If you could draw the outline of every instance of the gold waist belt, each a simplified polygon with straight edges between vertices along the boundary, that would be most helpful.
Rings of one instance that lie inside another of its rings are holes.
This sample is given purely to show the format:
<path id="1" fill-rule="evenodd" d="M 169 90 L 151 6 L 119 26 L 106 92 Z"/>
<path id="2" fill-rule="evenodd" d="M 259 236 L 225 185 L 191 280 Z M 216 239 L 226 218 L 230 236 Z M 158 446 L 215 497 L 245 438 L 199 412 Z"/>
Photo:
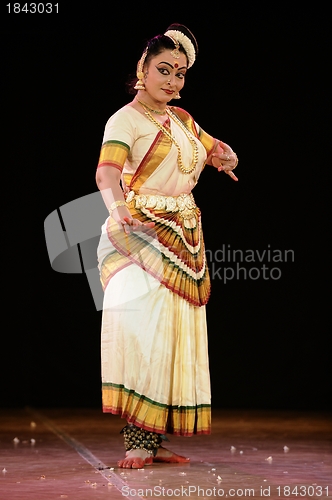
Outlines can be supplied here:
<path id="1" fill-rule="evenodd" d="M 147 208 L 169 212 L 180 212 L 180 215 L 185 219 L 191 219 L 194 215 L 195 209 L 197 208 L 192 193 L 188 194 L 181 194 L 177 196 L 168 196 L 149 194 L 135 194 L 134 191 L 130 191 L 127 196 L 126 199 L 127 204 L 133 203 L 135 208 L 139 209 L 143 208 Z"/>

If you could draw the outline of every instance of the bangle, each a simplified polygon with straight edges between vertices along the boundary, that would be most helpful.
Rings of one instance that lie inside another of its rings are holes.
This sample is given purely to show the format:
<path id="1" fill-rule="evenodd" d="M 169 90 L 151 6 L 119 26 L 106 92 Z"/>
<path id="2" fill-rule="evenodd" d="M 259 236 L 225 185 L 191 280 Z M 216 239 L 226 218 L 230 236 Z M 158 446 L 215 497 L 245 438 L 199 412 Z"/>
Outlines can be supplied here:
<path id="1" fill-rule="evenodd" d="M 126 206 L 126 202 L 123 200 L 117 200 L 119 201 L 114 201 L 108 209 L 110 216 L 113 211 L 115 209 L 120 206 Z"/>

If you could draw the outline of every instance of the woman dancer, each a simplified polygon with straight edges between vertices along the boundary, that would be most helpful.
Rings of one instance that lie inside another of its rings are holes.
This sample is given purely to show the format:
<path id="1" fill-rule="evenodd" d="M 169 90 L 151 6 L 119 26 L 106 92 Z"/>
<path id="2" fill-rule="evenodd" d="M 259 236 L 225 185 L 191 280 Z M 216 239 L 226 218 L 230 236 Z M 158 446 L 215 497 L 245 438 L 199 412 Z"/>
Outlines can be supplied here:
<path id="1" fill-rule="evenodd" d="M 178 99 L 185 82 L 186 73 L 195 61 L 198 50 L 196 39 L 187 27 L 173 23 L 165 32 L 149 40 L 138 64 L 134 99 L 111 116 L 106 124 L 96 176 L 96 181 L 110 215 L 104 224 L 98 250 L 99 269 L 104 292 L 101 339 L 103 411 L 121 415 L 127 422 L 123 430 L 126 455 L 117 465 L 124 468 L 141 468 L 156 461 L 169 462 L 185 462 L 189 459 L 171 452 L 161 445 L 167 433 L 180 436 L 211 433 L 211 403 L 205 306 L 210 296 L 210 282 L 204 247 L 200 211 L 196 205 L 192 192 L 205 165 L 211 165 L 237 180 L 233 170 L 238 163 L 237 156 L 228 145 L 206 133 L 185 110 L 168 104 L 173 99 Z"/>

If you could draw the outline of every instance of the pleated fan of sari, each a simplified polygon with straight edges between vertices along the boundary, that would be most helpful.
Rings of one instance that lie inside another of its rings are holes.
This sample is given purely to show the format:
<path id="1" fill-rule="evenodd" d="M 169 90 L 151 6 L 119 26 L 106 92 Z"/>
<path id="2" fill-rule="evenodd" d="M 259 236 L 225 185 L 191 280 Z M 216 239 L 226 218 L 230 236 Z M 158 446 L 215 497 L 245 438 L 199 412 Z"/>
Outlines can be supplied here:
<path id="1" fill-rule="evenodd" d="M 115 248 L 103 261 L 101 267 L 101 280 L 104 290 L 109 280 L 116 272 L 132 263 L 136 264 L 153 276 L 163 285 L 195 306 L 201 306 L 207 304 L 210 294 L 210 280 L 205 255 L 200 216 L 200 211 L 197 207 L 194 212 L 196 223 L 195 227 L 191 228 L 186 227 L 179 212 L 168 212 L 144 208 L 140 209 L 130 208 L 131 214 L 142 222 L 155 221 L 155 227 L 147 231 L 135 231 L 127 235 L 111 217 L 108 222 L 107 231 L 108 237 Z"/>

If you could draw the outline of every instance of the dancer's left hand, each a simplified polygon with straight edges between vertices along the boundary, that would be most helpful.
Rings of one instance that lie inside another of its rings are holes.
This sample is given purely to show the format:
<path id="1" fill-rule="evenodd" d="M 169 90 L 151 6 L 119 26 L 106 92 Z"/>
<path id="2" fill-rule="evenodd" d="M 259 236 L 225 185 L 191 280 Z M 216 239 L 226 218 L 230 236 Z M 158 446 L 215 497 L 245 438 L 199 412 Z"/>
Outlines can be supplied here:
<path id="1" fill-rule="evenodd" d="M 230 146 L 220 140 L 215 152 L 212 155 L 211 161 L 213 166 L 218 169 L 218 172 L 223 171 L 231 177 L 234 181 L 238 181 L 237 177 L 233 171 L 236 167 L 238 163 L 238 158 L 235 152 L 231 148 Z"/>

